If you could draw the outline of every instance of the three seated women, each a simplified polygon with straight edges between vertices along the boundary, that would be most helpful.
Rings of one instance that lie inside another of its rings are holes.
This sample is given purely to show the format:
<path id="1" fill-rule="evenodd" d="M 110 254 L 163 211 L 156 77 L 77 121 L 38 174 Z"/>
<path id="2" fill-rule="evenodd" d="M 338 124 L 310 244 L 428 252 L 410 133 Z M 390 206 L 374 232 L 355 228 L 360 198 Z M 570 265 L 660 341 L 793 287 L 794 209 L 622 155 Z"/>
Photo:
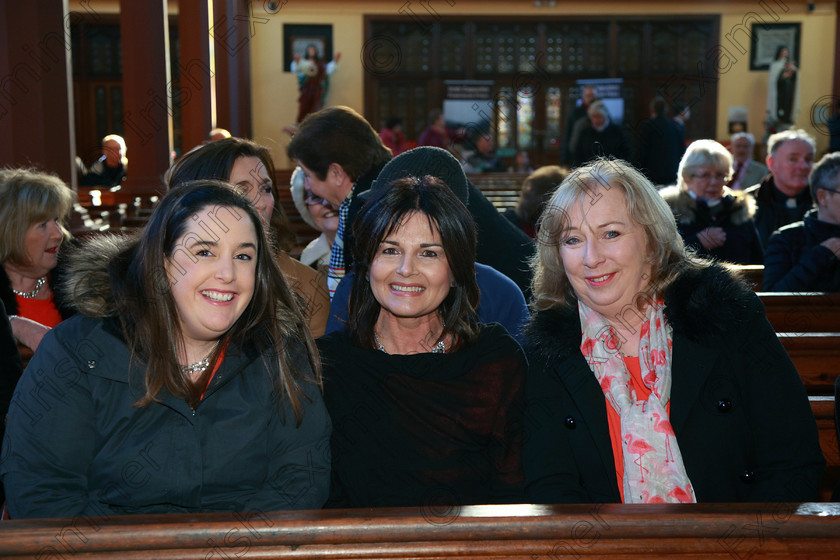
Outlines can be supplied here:
<path id="1" fill-rule="evenodd" d="M 502 503 L 765 501 L 813 500 L 825 465 L 803 383 L 767 321 L 759 298 L 723 268 L 686 250 L 668 205 L 644 177 L 623 162 L 601 160 L 573 172 L 554 192 L 541 219 L 534 270 L 534 308 L 525 353 L 501 326 L 480 324 L 475 310 L 480 296 L 475 277 L 476 229 L 469 212 L 447 186 L 433 177 L 406 177 L 374 192 L 354 222 L 354 276 L 346 328 L 313 342 L 302 311 L 278 267 L 257 208 L 230 186 L 206 180 L 175 186 L 162 201 L 138 240 L 98 241 L 71 261 L 73 276 L 66 288 L 79 315 L 47 333 L 12 401 L 1 469 L 12 517 L 303 508 L 447 505 Z"/>

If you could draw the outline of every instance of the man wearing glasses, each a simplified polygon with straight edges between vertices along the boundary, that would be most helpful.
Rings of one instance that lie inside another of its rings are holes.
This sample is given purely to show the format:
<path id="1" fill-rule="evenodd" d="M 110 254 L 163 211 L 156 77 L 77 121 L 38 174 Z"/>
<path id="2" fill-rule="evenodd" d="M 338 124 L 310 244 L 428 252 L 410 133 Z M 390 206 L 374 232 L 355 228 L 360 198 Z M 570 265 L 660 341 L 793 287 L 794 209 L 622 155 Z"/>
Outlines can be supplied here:
<path id="1" fill-rule="evenodd" d="M 810 177 L 810 194 L 816 202 L 817 207 L 806 214 L 804 220 L 783 227 L 771 236 L 766 253 L 763 286 L 764 291 L 789 291 L 834 292 L 840 291 L 840 225 L 840 153 L 832 153 L 824 156 L 814 167 Z"/>

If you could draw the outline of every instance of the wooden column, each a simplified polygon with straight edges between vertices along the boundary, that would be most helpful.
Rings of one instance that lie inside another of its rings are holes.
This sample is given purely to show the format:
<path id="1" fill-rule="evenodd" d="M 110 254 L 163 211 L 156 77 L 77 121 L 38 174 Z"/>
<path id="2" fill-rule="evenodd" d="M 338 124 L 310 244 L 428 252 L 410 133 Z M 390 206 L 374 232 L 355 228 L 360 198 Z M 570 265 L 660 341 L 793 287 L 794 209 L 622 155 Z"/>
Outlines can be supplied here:
<path id="1" fill-rule="evenodd" d="M 830 107 L 830 114 L 835 116 L 836 107 L 840 99 L 840 0 L 836 0 L 835 5 L 835 37 L 833 79 L 833 92 L 832 107 Z"/>
<path id="2" fill-rule="evenodd" d="M 235 136 L 250 138 L 252 134 L 250 59 L 250 26 L 254 24 L 255 32 L 259 32 L 258 25 L 267 21 L 265 14 L 258 14 L 250 17 L 248 0 L 214 0 L 214 23 L 210 33 L 214 43 L 216 78 L 216 126 L 228 129 Z M 261 9 L 258 3 L 255 10 Z"/>
<path id="3" fill-rule="evenodd" d="M 31 165 L 56 173 L 69 184 L 75 183 L 74 160 L 76 149 L 72 107 L 70 21 L 67 0 L 47 0 L 36 2 L 0 2 L 0 165 Z"/>
<path id="4" fill-rule="evenodd" d="M 124 128 L 129 165 L 123 191 L 132 196 L 143 194 L 159 193 L 162 189 L 161 176 L 169 166 L 172 141 L 171 101 L 167 87 L 170 79 L 169 65 L 168 28 L 166 0 L 121 0 L 120 5 L 120 16 L 122 44 Z"/>
<path id="5" fill-rule="evenodd" d="M 208 0 L 180 0 L 178 21 L 179 25 L 181 109 L 182 119 L 182 147 L 184 153 L 205 141 L 209 132 L 214 126 L 215 117 L 213 104 L 214 90 L 214 80 L 211 59 L 210 29 L 212 20 L 208 8 Z"/>

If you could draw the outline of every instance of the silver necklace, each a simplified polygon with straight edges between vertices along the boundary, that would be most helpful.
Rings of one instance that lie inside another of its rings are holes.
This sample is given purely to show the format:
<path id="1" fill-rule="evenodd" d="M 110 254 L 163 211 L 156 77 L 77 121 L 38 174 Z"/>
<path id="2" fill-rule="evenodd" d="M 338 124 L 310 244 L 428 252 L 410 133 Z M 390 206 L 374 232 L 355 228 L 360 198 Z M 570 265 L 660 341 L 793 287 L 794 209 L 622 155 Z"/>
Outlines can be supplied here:
<path id="1" fill-rule="evenodd" d="M 198 373 L 202 372 L 208 368 L 210 364 L 210 358 L 218 345 L 218 340 L 213 347 L 210 352 L 204 359 L 189 365 L 180 366 L 180 371 L 190 377 Z"/>
<path id="2" fill-rule="evenodd" d="M 446 352 L 446 347 L 442 338 L 432 349 L 430 353 L 441 354 Z M 384 347 L 379 339 L 378 335 L 374 330 L 374 335 L 378 350 L 384 353 L 389 354 Z"/>
<path id="3" fill-rule="evenodd" d="M 46 276 L 42 276 L 42 277 L 38 279 L 35 286 L 33 290 L 29 292 L 24 292 L 18 291 L 13 289 L 13 293 L 17 295 L 26 299 L 34 299 L 38 294 L 43 285 L 46 283 Z"/>

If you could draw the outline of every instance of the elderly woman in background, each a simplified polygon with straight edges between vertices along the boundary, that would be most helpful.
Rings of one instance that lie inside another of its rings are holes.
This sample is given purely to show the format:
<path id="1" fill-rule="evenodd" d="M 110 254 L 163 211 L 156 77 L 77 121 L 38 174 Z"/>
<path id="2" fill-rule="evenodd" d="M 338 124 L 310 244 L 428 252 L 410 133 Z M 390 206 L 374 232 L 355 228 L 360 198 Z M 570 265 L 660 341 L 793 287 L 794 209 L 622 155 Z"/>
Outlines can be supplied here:
<path id="1" fill-rule="evenodd" d="M 249 201 L 217 181 L 199 181 L 172 189 L 161 201 L 139 239 L 96 238 L 73 258 L 68 291 L 80 313 L 49 332 L 17 387 L 10 410 L 0 469 L 12 517 L 66 517 L 121 514 L 320 508 L 328 494 L 330 422 L 320 393 L 320 369 L 315 345 L 296 302 L 271 253 L 260 217 Z"/>
<path id="2" fill-rule="evenodd" d="M 277 187 L 274 182 L 275 168 L 268 149 L 249 140 L 232 137 L 202 145 L 190 151 L 177 161 L 167 173 L 165 179 L 169 189 L 182 183 L 202 179 L 215 179 L 227 182 L 233 185 L 254 203 L 275 245 L 275 256 L 282 272 L 293 289 L 303 300 L 308 324 L 316 338 L 325 332 L 329 308 L 329 301 L 325 276 L 289 256 L 287 252 L 295 243 L 295 236 L 288 225 L 288 220 L 278 202 Z"/>
<path id="3" fill-rule="evenodd" d="M 334 455 L 330 506 L 341 507 L 448 505 L 521 502 L 522 475 L 520 466 L 522 389 L 527 364 L 520 347 L 500 325 L 481 325 L 475 312 L 478 296 L 474 264 L 476 240 L 475 226 L 467 210 L 450 189 L 435 177 L 407 177 L 373 193 L 354 223 L 355 278 L 351 293 L 348 328 L 318 339 L 325 375 L 325 399 L 335 426 L 331 445 Z"/>
<path id="4" fill-rule="evenodd" d="M 314 194 L 308 186 L 304 173 L 299 167 L 294 170 L 291 178 L 290 185 L 293 201 L 300 215 L 307 224 L 321 233 L 319 237 L 310 242 L 303 250 L 300 258 L 301 262 L 316 269 L 324 271 L 328 268 L 332 246 L 335 240 L 339 219 L 338 209 L 331 203 L 325 199 Z"/>
<path id="5" fill-rule="evenodd" d="M 47 331 L 74 313 L 53 290 L 58 276 L 59 248 L 71 237 L 62 224 L 72 206 L 74 194 L 58 176 L 27 169 L 0 169 L 0 281 L 0 297 L 10 317 L 14 334 L 19 343 L 34 351 Z"/>
<path id="6" fill-rule="evenodd" d="M 587 108 L 588 119 L 581 119 L 574 127 L 580 130 L 573 131 L 575 146 L 575 156 L 573 162 L 573 166 L 581 165 L 599 156 L 611 156 L 616 158 L 629 159 L 632 154 L 632 145 L 628 136 L 620 125 L 613 122 L 606 105 L 603 100 L 598 100 L 591 103 Z"/>
<path id="7" fill-rule="evenodd" d="M 721 266 L 687 253 L 667 205 L 647 179 L 624 162 L 601 160 L 573 172 L 554 193 L 542 217 L 534 284 L 536 314 L 528 331 L 529 376 L 527 390 L 524 466 L 529 499 L 541 503 L 622 502 L 712 502 L 808 501 L 815 498 L 824 466 L 815 423 L 803 384 L 767 319 L 758 296 Z"/>
<path id="8" fill-rule="evenodd" d="M 671 209 L 676 219 L 678 229 L 686 245 L 701 255 L 736 264 L 761 264 L 763 260 L 763 251 L 754 222 L 757 206 L 754 198 L 741 191 L 733 191 L 724 185 L 733 173 L 731 152 L 714 140 L 698 140 L 689 145 L 679 165 L 677 185 L 662 189 L 660 193 Z"/>

